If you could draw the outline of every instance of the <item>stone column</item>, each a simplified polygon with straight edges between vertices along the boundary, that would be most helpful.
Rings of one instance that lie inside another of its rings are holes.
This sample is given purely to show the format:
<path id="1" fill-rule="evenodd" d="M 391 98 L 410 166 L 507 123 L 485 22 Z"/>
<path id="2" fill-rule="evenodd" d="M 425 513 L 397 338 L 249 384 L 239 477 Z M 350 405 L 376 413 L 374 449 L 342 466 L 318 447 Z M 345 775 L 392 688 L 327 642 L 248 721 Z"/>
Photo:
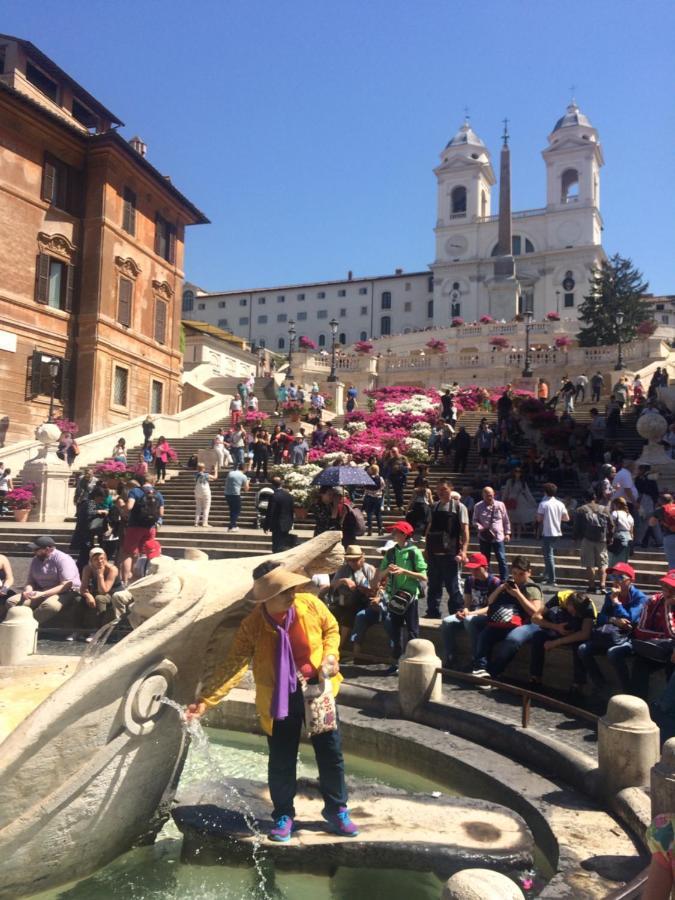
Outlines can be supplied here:
<path id="1" fill-rule="evenodd" d="M 627 787 L 643 787 L 649 783 L 651 769 L 659 758 L 660 739 L 658 726 L 651 720 L 648 707 L 645 701 L 633 695 L 615 695 L 609 702 L 606 714 L 598 723 L 598 758 L 601 783 L 606 794 L 611 796 Z"/>
<path id="2" fill-rule="evenodd" d="M 31 511 L 30 520 L 40 522 L 58 520 L 62 521 L 67 516 L 74 515 L 74 489 L 69 486 L 71 470 L 67 463 L 59 458 L 56 453 L 60 432 L 59 427 L 52 423 L 45 423 L 36 430 L 36 438 L 44 445 L 37 455 L 26 462 L 21 472 L 23 484 L 34 483 L 36 487 L 37 506 Z"/>
<path id="3" fill-rule="evenodd" d="M 324 394 L 328 396 L 331 400 L 331 405 L 329 411 L 339 416 L 344 414 L 344 392 L 345 386 L 343 382 L 326 382 L 323 388 Z"/>
<path id="4" fill-rule="evenodd" d="M 441 667 L 441 660 L 437 657 L 434 645 L 431 641 L 424 639 L 412 639 L 407 645 L 405 655 L 401 658 L 399 666 L 399 701 L 404 715 L 412 716 L 420 705 L 428 701 L 440 701 L 442 697 L 442 683 L 440 675 L 436 675 L 436 669 Z"/>
<path id="5" fill-rule="evenodd" d="M 35 653 L 37 644 L 37 623 L 30 608 L 26 606 L 10 606 L 5 619 L 0 625 L 0 666 L 16 665 L 25 661 L 26 657 Z"/>
<path id="6" fill-rule="evenodd" d="M 505 875 L 488 869 L 468 868 L 456 873 L 445 884 L 442 889 L 441 900 L 524 900 L 524 896 L 517 884 Z"/>
<path id="7" fill-rule="evenodd" d="M 651 807 L 652 817 L 661 814 L 670 814 L 675 808 L 675 738 L 671 738 L 664 743 L 660 761 L 651 769 Z"/>

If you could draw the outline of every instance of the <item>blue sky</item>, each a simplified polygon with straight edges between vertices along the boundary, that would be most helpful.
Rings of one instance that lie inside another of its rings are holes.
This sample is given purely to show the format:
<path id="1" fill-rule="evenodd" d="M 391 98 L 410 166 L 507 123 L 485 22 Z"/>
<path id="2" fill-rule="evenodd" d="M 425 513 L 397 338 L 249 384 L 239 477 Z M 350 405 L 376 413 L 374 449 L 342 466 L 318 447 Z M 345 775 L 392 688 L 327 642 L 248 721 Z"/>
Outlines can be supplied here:
<path id="1" fill-rule="evenodd" d="M 147 143 L 149 159 L 208 215 L 213 224 L 188 231 L 186 276 L 209 290 L 244 288 L 357 275 L 424 269 L 434 256 L 435 182 L 432 172 L 441 149 L 460 124 L 467 105 L 473 126 L 497 160 L 502 117 L 511 119 L 514 210 L 545 204 L 545 170 L 540 152 L 555 121 L 564 111 L 573 84 L 578 103 L 599 131 L 606 159 L 601 184 L 605 250 L 630 256 L 658 293 L 675 293 L 673 189 L 675 4 L 666 0 L 566 0 L 484 0 L 479 4 L 442 0 L 195 0 L 189 3 L 176 0 L 43 0 L 36 4 L 7 0 L 2 4 L 2 31 L 30 39 L 126 122 L 125 136 L 139 133 Z"/>

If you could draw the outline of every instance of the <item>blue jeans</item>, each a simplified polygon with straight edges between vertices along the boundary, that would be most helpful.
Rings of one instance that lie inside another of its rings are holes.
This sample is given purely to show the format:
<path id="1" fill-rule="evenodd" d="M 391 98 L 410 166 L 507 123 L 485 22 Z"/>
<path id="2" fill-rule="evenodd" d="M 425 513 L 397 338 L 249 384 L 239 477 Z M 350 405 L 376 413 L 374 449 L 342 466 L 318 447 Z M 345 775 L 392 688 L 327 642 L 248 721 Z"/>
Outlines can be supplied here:
<path id="1" fill-rule="evenodd" d="M 379 604 L 370 604 L 365 608 L 360 610 L 356 615 L 354 620 L 351 638 L 351 642 L 357 644 L 361 643 L 366 632 L 371 626 L 376 624 L 383 620 L 384 616 L 384 611 L 382 606 Z"/>
<path id="2" fill-rule="evenodd" d="M 669 533 L 664 530 L 663 535 L 663 545 L 664 553 L 668 562 L 668 570 L 675 568 L 675 533 Z"/>
<path id="3" fill-rule="evenodd" d="M 444 618 L 442 623 L 441 630 L 444 647 L 444 663 L 449 667 L 453 660 L 456 634 L 458 630 L 462 628 L 466 629 L 471 643 L 472 661 L 472 667 L 476 667 L 477 652 L 479 637 L 487 622 L 487 615 L 474 615 L 467 618 L 459 619 L 455 613 Z"/>
<path id="4" fill-rule="evenodd" d="M 555 584 L 556 580 L 555 557 L 555 546 L 559 539 L 557 536 L 542 536 L 543 553 L 544 563 L 544 579 L 546 583 Z"/>
<path id="5" fill-rule="evenodd" d="M 631 683 L 627 660 L 633 653 L 630 641 L 610 647 L 606 652 L 608 661 L 614 668 L 624 691 L 629 693 Z M 580 683 L 585 683 L 586 675 L 590 676 L 592 682 L 597 686 L 602 686 L 605 680 L 594 657 L 604 652 L 601 648 L 595 647 L 590 641 L 581 644 L 578 648 L 577 653 L 583 667 L 583 677 Z"/>
<path id="6" fill-rule="evenodd" d="M 375 517 L 378 529 L 381 533 L 383 529 L 382 520 L 382 515 L 383 497 L 375 497 L 365 494 L 363 503 L 367 521 L 367 529 L 369 534 L 372 530 L 372 520 L 374 515 Z"/>
<path id="7" fill-rule="evenodd" d="M 244 465 L 244 447 L 230 447 L 230 453 L 232 457 L 233 463 L 233 467 L 235 468 L 239 465 Z"/>
<path id="8" fill-rule="evenodd" d="M 548 641 L 557 639 L 560 635 L 556 632 L 549 630 L 541 630 L 533 636 L 532 641 L 530 663 L 530 675 L 536 678 L 541 678 L 543 673 L 546 658 L 548 654 L 544 648 L 544 644 Z M 561 646 L 562 651 L 568 649 L 572 651 L 573 668 L 573 683 L 576 685 L 583 683 L 584 679 L 583 671 L 581 662 L 577 653 L 578 644 L 570 644 Z"/>
<path id="9" fill-rule="evenodd" d="M 226 494 L 225 497 L 229 510 L 229 528 L 236 528 L 241 509 L 242 503 L 240 495 L 234 495 Z"/>
<path id="10" fill-rule="evenodd" d="M 487 627 L 483 630 L 478 641 L 477 660 L 477 667 L 487 669 L 491 676 L 495 677 L 504 671 L 509 662 L 514 658 L 521 646 L 530 641 L 540 629 L 538 625 L 532 624 L 526 624 L 510 629 Z M 493 649 L 495 657 L 492 661 Z"/>
<path id="11" fill-rule="evenodd" d="M 463 607 L 463 598 L 460 585 L 459 566 L 453 555 L 449 554 L 430 554 L 428 558 L 427 618 L 441 618 L 441 611 L 440 606 L 444 586 L 448 594 L 449 612 L 453 612 Z"/>
<path id="12" fill-rule="evenodd" d="M 497 561 L 499 576 L 502 581 L 506 581 L 508 570 L 505 553 L 505 545 L 503 541 L 487 541 L 479 540 L 479 548 L 481 553 L 485 555 L 489 564 L 491 557 L 491 551 L 494 550 L 494 554 Z"/>

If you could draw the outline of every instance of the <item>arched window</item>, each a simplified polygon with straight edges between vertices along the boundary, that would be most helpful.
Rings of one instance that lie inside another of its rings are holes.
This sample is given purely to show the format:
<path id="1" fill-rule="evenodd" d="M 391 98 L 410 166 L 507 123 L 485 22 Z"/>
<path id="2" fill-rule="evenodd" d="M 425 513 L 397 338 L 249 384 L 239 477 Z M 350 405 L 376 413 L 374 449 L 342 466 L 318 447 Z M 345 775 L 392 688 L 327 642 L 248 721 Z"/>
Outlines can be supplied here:
<path id="1" fill-rule="evenodd" d="M 346 345 L 347 341 L 346 333 L 343 332 L 339 334 L 338 341 L 341 345 Z"/>
<path id="2" fill-rule="evenodd" d="M 359 340 L 363 341 L 367 340 L 367 332 L 365 331 L 361 331 L 360 334 Z"/>
<path id="3" fill-rule="evenodd" d="M 387 291 L 382 292 L 381 299 L 381 309 L 391 309 L 391 292 Z"/>
<path id="4" fill-rule="evenodd" d="M 189 312 L 193 311 L 194 305 L 194 300 L 195 296 L 193 291 L 187 290 L 183 292 L 182 303 L 182 312 Z"/>
<path id="5" fill-rule="evenodd" d="M 484 189 L 481 193 L 481 217 L 487 217 L 487 195 Z"/>
<path id="6" fill-rule="evenodd" d="M 263 349 L 266 347 L 266 341 L 264 338 L 260 338 L 259 341 L 259 346 L 262 350 Z"/>
<path id="7" fill-rule="evenodd" d="M 457 318 L 461 317 L 461 303 L 456 301 L 451 303 L 451 318 Z"/>
<path id="8" fill-rule="evenodd" d="M 514 234 L 512 237 L 512 256 L 520 256 L 523 252 L 527 254 L 535 252 L 535 248 L 531 240 L 520 235 Z M 499 245 L 495 244 L 491 253 L 493 257 L 497 256 L 499 251 Z"/>
<path id="9" fill-rule="evenodd" d="M 280 349 L 281 350 L 285 348 L 285 338 L 283 337 L 279 337 L 278 340 L 277 345 L 279 350 Z"/>
<path id="10" fill-rule="evenodd" d="M 381 316 L 381 321 L 380 330 L 382 336 L 391 334 L 391 316 Z"/>
<path id="11" fill-rule="evenodd" d="M 579 195 L 579 177 L 577 169 L 568 169 L 563 172 L 561 179 L 561 203 L 577 202 Z"/>
<path id="12" fill-rule="evenodd" d="M 451 193 L 451 214 L 456 215 L 465 214 L 467 207 L 467 194 L 465 186 L 456 186 Z"/>
<path id="13" fill-rule="evenodd" d="M 318 337 L 318 346 L 321 347 L 325 347 L 326 345 L 326 336 L 324 333 L 320 333 Z"/>

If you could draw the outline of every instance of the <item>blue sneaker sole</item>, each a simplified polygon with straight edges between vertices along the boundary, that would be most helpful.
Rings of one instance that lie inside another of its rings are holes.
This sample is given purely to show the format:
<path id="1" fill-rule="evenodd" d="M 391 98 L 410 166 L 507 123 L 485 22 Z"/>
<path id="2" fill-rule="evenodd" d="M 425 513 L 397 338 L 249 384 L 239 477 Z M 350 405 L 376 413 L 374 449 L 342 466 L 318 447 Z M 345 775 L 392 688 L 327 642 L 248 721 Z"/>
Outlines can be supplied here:
<path id="1" fill-rule="evenodd" d="M 291 834 L 285 837 L 278 835 L 274 835 L 268 834 L 268 839 L 275 842 L 283 843 L 290 842 L 291 838 Z"/>
<path id="2" fill-rule="evenodd" d="M 325 819 L 327 829 L 332 833 L 345 837 L 350 838 L 358 836 L 359 832 L 358 830 L 350 833 L 342 831 L 339 826 L 335 825 L 329 821 Z"/>

